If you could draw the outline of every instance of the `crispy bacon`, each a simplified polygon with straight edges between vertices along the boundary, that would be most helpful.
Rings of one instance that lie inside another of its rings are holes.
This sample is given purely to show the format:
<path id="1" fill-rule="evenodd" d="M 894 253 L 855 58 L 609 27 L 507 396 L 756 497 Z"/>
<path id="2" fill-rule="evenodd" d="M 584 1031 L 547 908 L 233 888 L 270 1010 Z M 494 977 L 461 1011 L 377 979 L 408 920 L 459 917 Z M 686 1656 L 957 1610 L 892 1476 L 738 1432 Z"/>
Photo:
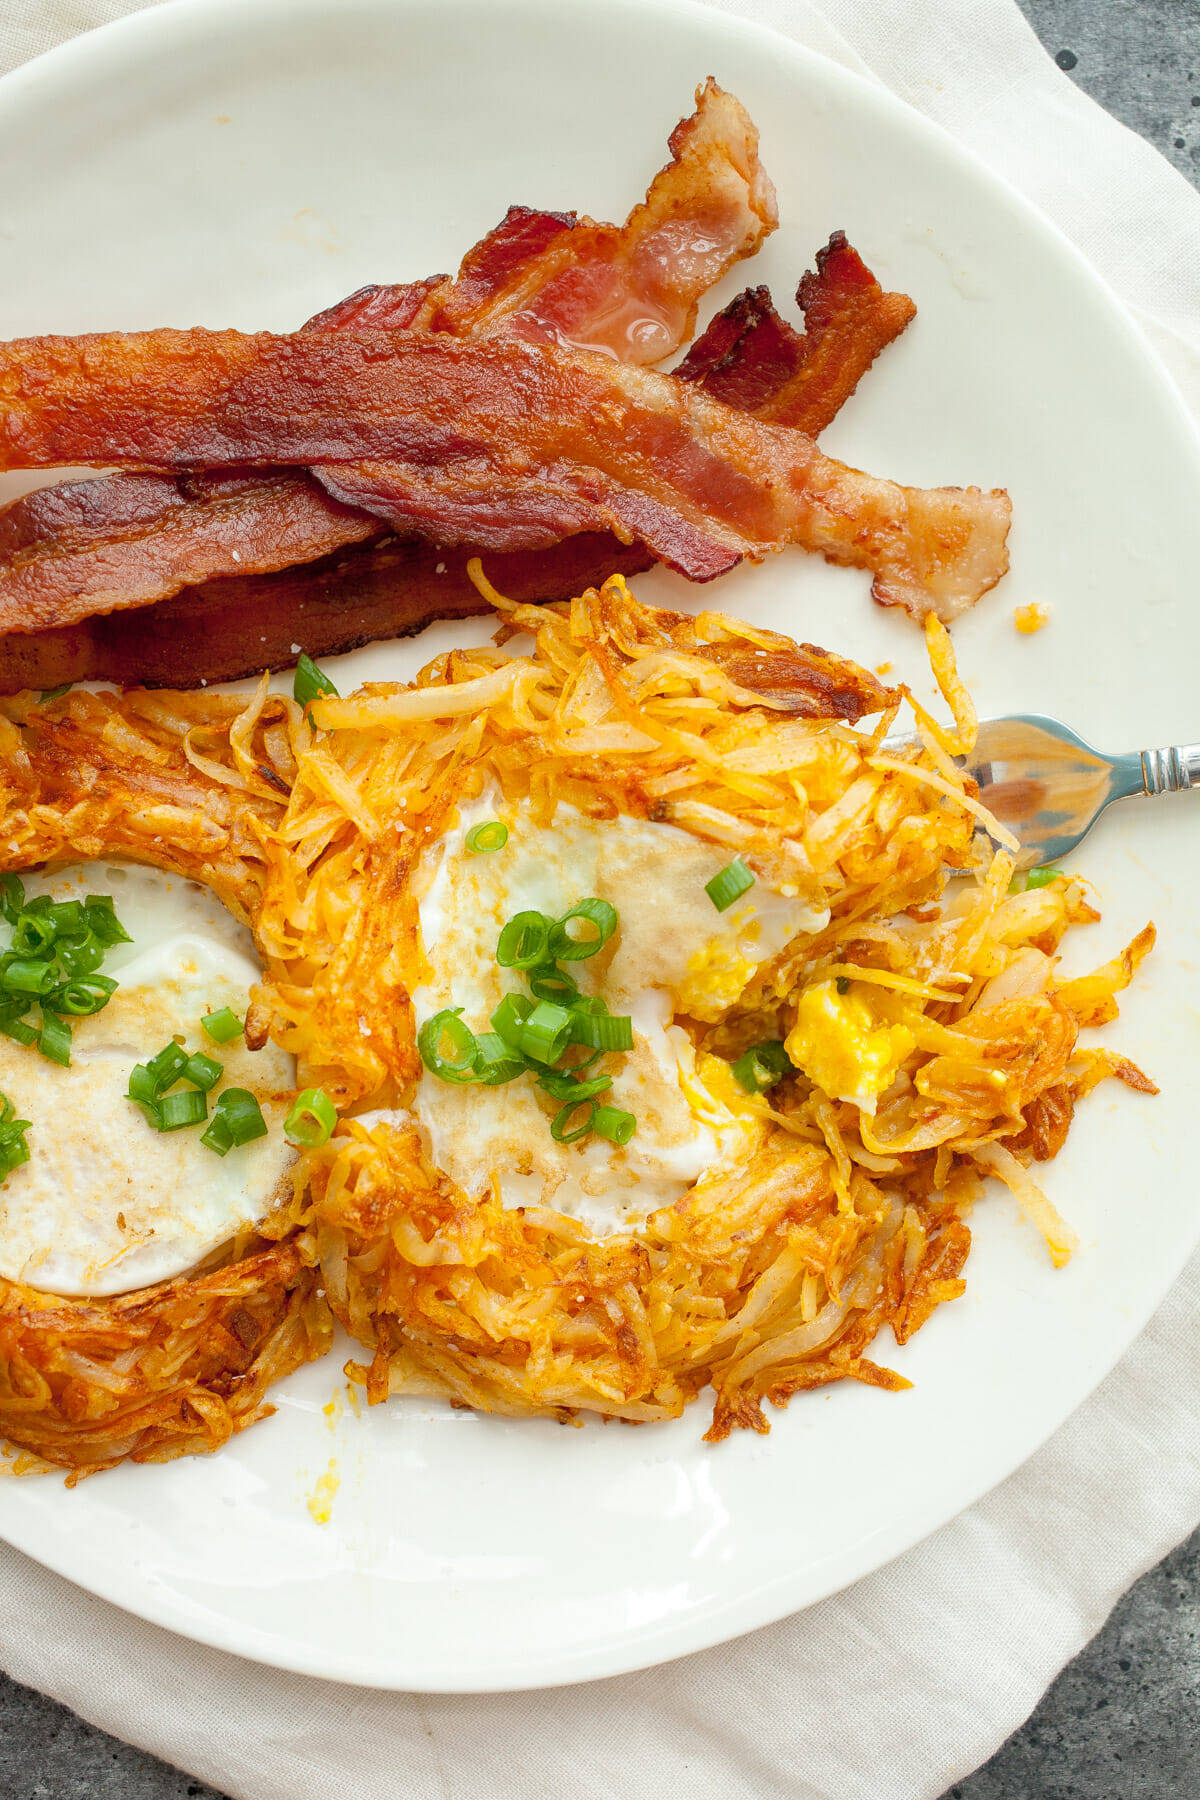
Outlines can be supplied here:
<path id="1" fill-rule="evenodd" d="M 51 688 L 82 681 L 107 681 L 121 686 L 182 687 L 233 680 L 295 665 L 298 645 L 317 658 L 338 654 L 373 641 L 416 634 L 433 620 L 482 615 L 490 609 L 465 572 L 471 551 L 438 551 L 416 541 L 391 538 L 273 574 L 212 580 L 157 604 L 151 630 L 141 610 L 94 616 L 66 628 L 0 636 L 0 694 Z M 608 536 L 580 535 L 548 550 L 488 558 L 488 575 L 504 593 L 521 602 L 568 598 L 618 572 L 634 573 L 650 561 L 640 546 L 625 548 Z"/>
<path id="2" fill-rule="evenodd" d="M 996 583 L 1007 567 L 1008 498 L 1000 491 L 906 488 L 859 473 L 823 455 L 810 437 L 725 408 L 689 383 L 590 354 L 496 338 L 468 342 L 387 332 L 260 334 L 167 331 L 21 340 L 0 347 L 0 467 L 44 467 L 93 461 L 132 467 L 308 465 L 337 499 L 376 513 L 396 529 L 436 542 L 507 551 L 544 546 L 580 532 L 610 530 L 627 543 L 639 538 L 657 558 L 694 580 L 709 580 L 740 561 L 794 543 L 837 562 L 871 569 L 875 598 L 921 618 L 930 610 L 952 619 Z"/>
<path id="3" fill-rule="evenodd" d="M 537 342 L 549 341 L 605 350 L 626 364 L 657 364 L 692 335 L 699 298 L 740 258 L 753 254 L 778 221 L 773 187 L 758 161 L 758 133 L 742 106 L 710 78 L 698 92 L 695 112 L 677 126 L 670 139 L 671 160 L 653 181 L 645 199 L 621 229 L 584 220 L 551 240 L 542 259 L 523 275 L 528 299 L 509 286 L 499 301 L 502 314 L 464 311 L 467 298 L 459 289 L 454 302 L 433 312 L 432 326 L 476 334 L 499 323 L 506 333 Z"/>
<path id="4" fill-rule="evenodd" d="M 35 633 L 119 609 L 138 608 L 215 576 L 259 573 L 306 562 L 381 534 L 381 521 L 336 502 L 307 472 L 251 474 L 124 474 L 39 489 L 0 513 L 0 631 Z"/>
<path id="5" fill-rule="evenodd" d="M 908 295 L 886 292 L 840 230 L 817 255 L 817 271 L 804 274 L 795 297 L 805 317 L 806 330 L 799 334 L 779 316 L 765 287 L 747 290 L 724 309 L 695 343 L 675 373 L 685 379 L 700 381 L 714 397 L 815 437 L 831 423 L 881 351 L 899 335 L 915 315 L 915 307 Z"/>
<path id="6" fill-rule="evenodd" d="M 450 279 L 440 274 L 417 282 L 386 286 L 374 285 L 365 286 L 308 320 L 303 329 L 334 330 L 366 328 L 377 329 L 408 329 L 431 294 Z"/>
<path id="7" fill-rule="evenodd" d="M 618 313 L 653 324 L 665 355 L 690 331 L 699 295 L 740 255 L 752 253 L 775 222 L 773 191 L 758 163 L 754 127 L 738 102 L 710 81 L 698 92 L 696 111 L 671 134 L 672 158 L 622 229 L 518 206 L 465 257 L 457 277 L 363 288 L 307 322 L 310 330 L 412 329 L 456 332 L 512 330 L 526 336 L 552 335 L 568 323 L 575 340 L 611 347 Z M 240 488 L 236 507 L 206 504 L 199 480 L 112 477 L 61 486 L 52 502 L 39 493 L 16 502 L 0 517 L 0 533 L 21 544 L 21 559 L 0 540 L 0 632 L 15 633 L 73 624 L 94 613 L 146 605 L 213 578 L 282 569 L 382 535 L 382 522 L 339 504 L 304 473 L 296 471 Z M 640 358 L 654 332 L 629 336 L 624 352 Z M 156 491 L 163 501 L 157 521 L 152 506 Z M 245 542 L 253 520 L 255 545 Z"/>

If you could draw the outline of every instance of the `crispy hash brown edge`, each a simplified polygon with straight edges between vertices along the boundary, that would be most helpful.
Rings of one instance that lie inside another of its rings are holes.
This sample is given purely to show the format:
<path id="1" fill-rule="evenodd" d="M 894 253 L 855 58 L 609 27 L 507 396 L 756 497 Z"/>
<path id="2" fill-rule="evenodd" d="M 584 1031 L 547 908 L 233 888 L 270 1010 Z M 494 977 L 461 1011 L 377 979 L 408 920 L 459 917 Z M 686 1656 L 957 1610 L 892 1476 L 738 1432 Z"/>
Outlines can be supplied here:
<path id="1" fill-rule="evenodd" d="M 1154 937 L 1150 927 L 1096 974 L 1060 982 L 1054 953 L 1066 929 L 1095 917 L 1080 884 L 1063 877 L 1034 893 L 1008 894 L 1011 858 L 978 856 L 979 808 L 951 760 L 975 729 L 941 626 L 930 621 L 928 639 L 953 728 L 839 658 L 709 612 L 694 618 L 640 607 L 618 576 L 565 605 L 512 606 L 475 574 L 501 618 L 496 644 L 439 656 L 410 686 L 378 685 L 301 709 L 262 684 L 252 697 L 136 691 L 0 705 L 4 867 L 119 855 L 205 882 L 255 934 L 265 969 L 246 1027 L 251 1044 L 273 1036 L 344 1107 L 403 1105 L 418 1072 L 406 975 L 414 965 L 416 918 L 407 878 L 459 796 L 488 775 L 543 818 L 564 798 L 587 813 L 664 819 L 745 855 L 763 871 L 825 897 L 831 923 L 762 969 L 731 1017 L 698 1029 L 699 1049 L 727 1059 L 756 1039 L 790 1031 L 799 991 L 836 972 L 912 1031 L 915 1046 L 874 1120 L 796 1077 L 762 1100 L 762 1143 L 747 1165 L 655 1215 L 638 1231 L 600 1240 L 548 1206 L 515 1212 L 469 1198 L 429 1165 L 415 1130 L 345 1120 L 328 1146 L 299 1159 L 292 1202 L 270 1227 L 283 1241 L 189 1280 L 111 1302 L 61 1303 L 0 1283 L 0 1431 L 30 1454 L 77 1470 L 213 1447 L 260 1415 L 267 1385 L 327 1347 L 330 1308 L 370 1354 L 349 1368 L 375 1402 L 394 1392 L 437 1394 L 478 1409 L 569 1418 L 584 1410 L 632 1420 L 670 1418 L 711 1383 L 714 1438 L 737 1426 L 767 1429 L 763 1403 L 845 1377 L 891 1388 L 907 1384 L 866 1354 L 884 1324 L 903 1343 L 941 1302 L 958 1296 L 971 1236 L 965 1218 L 985 1173 L 1005 1180 L 1062 1261 L 1072 1241 L 1027 1167 L 1058 1152 L 1079 1098 L 1108 1074 L 1151 1089 L 1132 1064 L 1077 1044 L 1080 1027 L 1104 1023 Z M 882 751 L 903 698 L 913 706 L 919 737 L 907 751 Z M 955 870 L 964 897 L 940 904 Z"/>

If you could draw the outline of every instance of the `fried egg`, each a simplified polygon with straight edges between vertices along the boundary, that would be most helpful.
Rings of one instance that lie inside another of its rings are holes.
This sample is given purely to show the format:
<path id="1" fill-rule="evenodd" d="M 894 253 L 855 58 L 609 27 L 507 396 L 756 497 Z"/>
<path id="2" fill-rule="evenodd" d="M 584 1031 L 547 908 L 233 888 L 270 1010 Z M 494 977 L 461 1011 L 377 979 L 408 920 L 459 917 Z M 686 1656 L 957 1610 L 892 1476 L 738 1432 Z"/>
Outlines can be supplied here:
<path id="1" fill-rule="evenodd" d="M 42 878 L 25 877 L 26 892 L 64 900 L 99 891 L 113 896 L 119 918 L 134 941 L 113 947 L 102 968 L 120 984 L 103 1011 L 75 1021 L 70 1068 L 62 1067 L 0 1035 L 0 1089 L 31 1124 L 27 1137 L 31 1157 L 0 1184 L 0 1275 L 55 1294 L 73 1297 L 114 1295 L 181 1275 L 267 1213 L 295 1154 L 283 1136 L 282 1123 L 294 1084 L 293 1059 L 272 1045 L 251 1053 L 242 1040 L 216 1046 L 201 1030 L 201 1017 L 225 1006 L 244 1016 L 250 986 L 261 978 L 250 937 L 210 893 L 191 882 L 135 867 L 90 864 Z M 219 1157 L 200 1143 L 200 1128 L 157 1133 L 125 1094 L 130 1070 L 174 1040 L 212 1055 L 225 1066 L 221 1086 L 243 1086 L 259 1097 L 269 1135 Z"/>
<path id="2" fill-rule="evenodd" d="M 521 803 L 505 804 L 494 790 L 460 807 L 457 821 L 423 856 L 413 876 L 425 977 L 412 994 L 417 1026 L 444 1008 L 461 1006 L 464 1023 L 482 1033 L 504 994 L 526 992 L 519 972 L 498 966 L 495 947 L 504 924 L 518 911 L 538 911 L 555 918 L 585 896 L 607 900 L 618 910 L 619 928 L 598 956 L 569 965 L 583 993 L 601 993 L 611 1012 L 632 1017 L 634 1050 L 603 1061 L 613 1080 L 602 1100 L 636 1115 L 637 1130 L 625 1149 L 594 1136 L 575 1146 L 555 1143 L 549 1128 L 553 1109 L 527 1075 L 496 1088 L 448 1083 L 424 1070 L 412 1109 L 429 1142 L 431 1160 L 474 1198 L 493 1192 L 506 1207 L 544 1204 L 578 1219 L 600 1236 L 629 1228 L 748 1151 L 760 1131 L 757 1119 L 697 1055 L 679 1016 L 714 1020 L 736 1000 L 758 968 L 799 934 L 820 930 L 828 916 L 802 899 L 775 891 L 761 879 L 725 913 L 718 912 L 704 889 L 730 856 L 676 827 L 626 816 L 596 820 L 563 803 L 544 826 Z M 471 852 L 466 841 L 473 827 L 494 818 L 506 824 L 509 840 L 498 852 Z"/>

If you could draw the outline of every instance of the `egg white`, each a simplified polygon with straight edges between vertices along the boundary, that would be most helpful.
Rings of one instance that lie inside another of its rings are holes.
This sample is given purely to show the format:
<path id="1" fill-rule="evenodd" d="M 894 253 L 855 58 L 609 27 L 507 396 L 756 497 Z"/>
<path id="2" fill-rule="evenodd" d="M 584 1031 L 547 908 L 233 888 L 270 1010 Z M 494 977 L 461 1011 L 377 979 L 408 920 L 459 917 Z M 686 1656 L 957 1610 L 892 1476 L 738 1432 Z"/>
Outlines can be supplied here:
<path id="1" fill-rule="evenodd" d="M 460 807 L 458 819 L 424 855 L 413 878 L 426 976 L 412 996 L 418 1026 L 440 1009 L 459 1005 L 470 1028 L 483 1032 L 504 993 L 528 991 L 518 972 L 501 969 L 494 958 L 500 930 L 515 912 L 532 909 L 557 917 L 586 895 L 609 900 L 619 912 L 619 931 L 600 956 L 570 964 L 583 992 L 602 992 L 612 1012 L 633 1017 L 634 1049 L 605 1061 L 614 1078 L 602 1101 L 637 1115 L 637 1131 L 624 1150 L 594 1135 L 578 1145 L 559 1145 L 549 1134 L 553 1109 L 528 1076 L 496 1088 L 451 1084 L 423 1071 L 412 1108 L 428 1139 L 432 1161 L 475 1198 L 493 1190 L 505 1206 L 545 1204 L 584 1221 L 598 1236 L 627 1229 L 745 1151 L 756 1124 L 704 1088 L 689 1035 L 674 1019 L 677 1012 L 700 1016 L 699 1005 L 718 986 L 726 1006 L 761 964 L 799 933 L 819 930 L 827 915 L 760 882 L 728 912 L 718 914 L 704 888 L 730 856 L 675 827 L 628 817 L 598 821 L 560 804 L 549 826 L 537 826 L 523 806 L 505 804 L 494 790 Z M 498 852 L 471 853 L 465 839 L 474 825 L 495 817 L 508 825 L 508 843 Z"/>
<path id="2" fill-rule="evenodd" d="M 294 1081 L 293 1059 L 273 1046 L 251 1053 L 241 1041 L 218 1047 L 201 1030 L 201 1017 L 226 1005 L 243 1016 L 250 986 L 261 977 L 249 936 L 207 891 L 190 882 L 131 866 L 91 864 L 24 881 L 29 896 L 48 892 L 56 899 L 80 898 L 89 891 L 113 894 L 118 916 L 135 941 L 112 948 L 102 967 L 120 986 L 101 1013 L 75 1021 L 71 1066 L 65 1069 L 0 1035 L 0 1088 L 32 1126 L 27 1136 L 31 1157 L 0 1185 L 0 1275 L 67 1297 L 105 1296 L 137 1289 L 183 1274 L 241 1230 L 264 1217 L 294 1155 L 280 1129 Z M 222 1084 L 248 1088 L 258 1096 L 270 1128 L 268 1135 L 221 1158 L 201 1145 L 199 1128 L 156 1133 L 126 1095 L 129 1071 L 174 1039 L 215 1056 L 225 1066 Z"/>

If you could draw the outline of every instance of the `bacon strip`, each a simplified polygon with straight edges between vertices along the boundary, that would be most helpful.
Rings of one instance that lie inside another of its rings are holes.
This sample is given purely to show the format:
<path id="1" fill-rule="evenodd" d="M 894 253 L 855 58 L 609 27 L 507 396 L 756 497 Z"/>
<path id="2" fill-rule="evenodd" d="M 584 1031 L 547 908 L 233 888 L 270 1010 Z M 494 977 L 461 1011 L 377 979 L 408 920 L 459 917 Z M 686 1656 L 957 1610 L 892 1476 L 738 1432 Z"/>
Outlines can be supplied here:
<path id="1" fill-rule="evenodd" d="M 338 499 L 377 513 L 396 529 L 436 542 L 504 551 L 537 548 L 580 532 L 610 530 L 626 543 L 639 538 L 657 558 L 694 580 L 709 580 L 740 561 L 794 543 L 837 562 L 871 569 L 875 599 L 921 618 L 931 609 L 948 620 L 972 604 L 1006 572 L 1009 501 L 1001 491 L 904 489 L 825 458 L 810 438 L 723 407 L 691 384 L 596 356 L 495 338 L 474 342 L 382 332 L 273 334 L 161 331 L 23 340 L 0 347 L 0 467 L 43 467 L 97 461 L 124 466 L 307 465 Z"/>
<path id="2" fill-rule="evenodd" d="M 457 277 L 361 289 L 308 322 L 308 330 L 408 329 L 459 333 L 508 330 L 524 336 L 552 335 L 568 324 L 576 341 L 612 348 L 616 315 L 640 318 L 645 328 L 626 341 L 625 351 L 636 358 L 656 342 L 666 355 L 690 332 L 699 296 L 738 256 L 752 253 L 775 223 L 773 189 L 757 162 L 757 133 L 739 103 L 710 80 L 698 91 L 696 111 L 671 134 L 672 158 L 622 229 L 518 206 L 465 257 Z M 209 579 L 284 568 L 381 535 L 383 523 L 339 504 L 305 474 L 297 471 L 239 491 L 237 507 L 206 506 L 201 484 L 115 477 L 63 485 L 52 502 L 41 493 L 16 501 L 0 518 L 0 633 L 72 625 L 90 614 L 149 604 Z M 4 529 L 24 552 L 20 559 L 4 549 Z M 163 501 L 157 518 L 152 507 L 155 491 Z"/>
<path id="3" fill-rule="evenodd" d="M 840 230 L 817 255 L 817 271 L 804 274 L 795 297 L 805 316 L 806 330 L 799 334 L 779 316 L 765 287 L 747 290 L 724 309 L 695 343 L 674 373 L 684 379 L 700 381 L 713 396 L 776 423 L 789 425 L 816 437 L 831 423 L 881 351 L 901 333 L 917 312 L 908 295 L 886 292 Z"/>
<path id="4" fill-rule="evenodd" d="M 127 686 L 187 688 L 293 667 L 299 645 L 316 658 L 340 654 L 370 642 L 416 634 L 434 620 L 482 615 L 491 610 L 465 572 L 471 551 L 437 550 L 417 542 L 390 539 L 268 575 L 212 580 L 156 605 L 151 630 L 141 610 L 94 616 L 66 628 L 0 637 L 0 694 L 53 688 L 82 681 L 105 681 Z M 580 535 L 548 550 L 488 558 L 488 576 L 512 599 L 531 602 L 570 597 L 600 583 L 614 572 L 633 573 L 648 565 L 641 546 L 625 549 L 608 536 Z"/>
<path id="5" fill-rule="evenodd" d="M 382 534 L 381 521 L 336 502 L 308 473 L 255 474 L 249 476 L 126 474 L 39 489 L 0 514 L 0 625 L 30 633 L 74 624 L 92 615 L 143 606 L 214 575 L 264 572 L 312 560 Z"/>

